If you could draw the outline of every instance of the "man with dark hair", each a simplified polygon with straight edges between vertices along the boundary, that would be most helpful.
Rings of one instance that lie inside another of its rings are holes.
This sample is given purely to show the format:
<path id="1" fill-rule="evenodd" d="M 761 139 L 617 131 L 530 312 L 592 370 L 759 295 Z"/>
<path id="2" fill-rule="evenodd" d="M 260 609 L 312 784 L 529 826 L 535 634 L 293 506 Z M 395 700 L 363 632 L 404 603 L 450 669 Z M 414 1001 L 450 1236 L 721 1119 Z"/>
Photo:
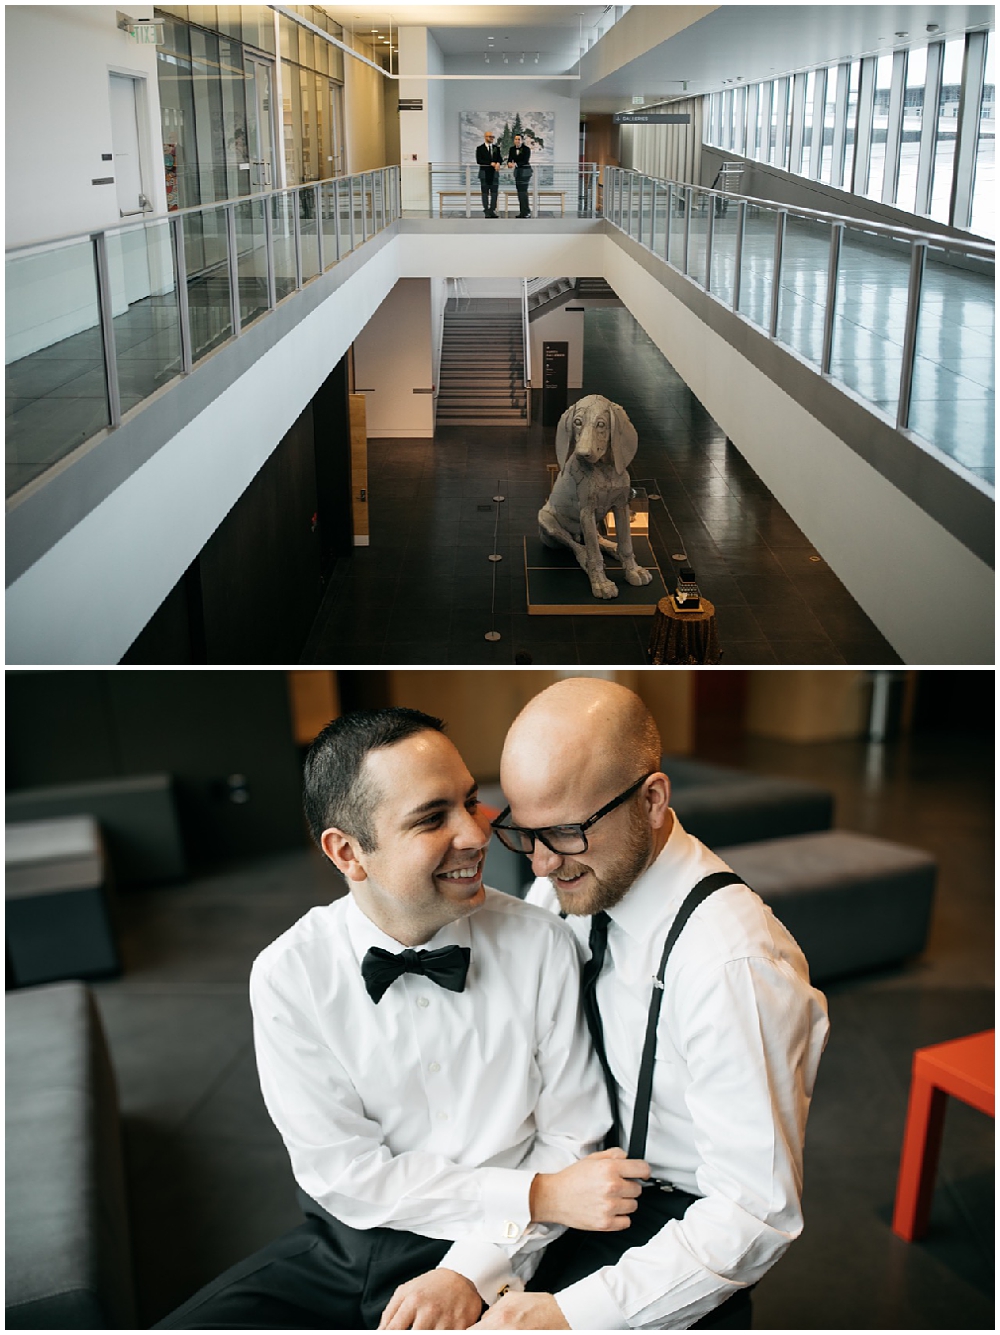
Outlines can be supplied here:
<path id="1" fill-rule="evenodd" d="M 533 170 L 530 166 L 531 149 L 523 140 L 521 134 L 515 134 L 512 145 L 508 153 L 507 166 L 514 166 L 514 180 L 519 203 L 519 218 L 531 217 L 528 193 Z"/>
<path id="2" fill-rule="evenodd" d="M 209 1285 L 161 1324 L 172 1328 L 467 1328 L 501 1293 L 522 1288 L 560 1224 L 616 1229 L 638 1195 L 644 1163 L 627 1164 L 621 1151 L 591 1155 L 610 1122 L 600 1069 L 592 1058 L 578 1003 L 579 956 L 570 932 L 555 916 L 484 887 L 481 873 L 490 830 L 473 779 L 437 719 L 406 709 L 349 713 L 327 726 L 312 745 L 305 766 L 305 807 L 316 842 L 347 881 L 349 895 L 309 912 L 260 954 L 253 967 L 250 988 L 262 1096 L 288 1150 L 306 1222 Z"/>
<path id="3" fill-rule="evenodd" d="M 811 986 L 803 953 L 767 907 L 714 853 L 684 831 L 669 805 L 670 788 L 655 722 L 640 697 L 620 684 L 595 678 L 571 678 L 550 686 L 527 703 L 508 732 L 501 762 L 501 783 L 510 806 L 493 824 L 506 846 L 529 855 L 537 878 L 528 899 L 564 912 L 591 956 L 583 972 L 583 1003 L 613 1107 L 612 1144 L 627 1146 L 628 1161 L 648 1160 L 650 1171 L 638 1206 L 619 1231 L 566 1232 L 547 1252 L 527 1292 L 505 1296 L 479 1323 L 489 1329 L 748 1328 L 751 1288 L 801 1232 L 802 1157 L 806 1122 L 816 1073 L 828 1030 L 825 998 Z"/>

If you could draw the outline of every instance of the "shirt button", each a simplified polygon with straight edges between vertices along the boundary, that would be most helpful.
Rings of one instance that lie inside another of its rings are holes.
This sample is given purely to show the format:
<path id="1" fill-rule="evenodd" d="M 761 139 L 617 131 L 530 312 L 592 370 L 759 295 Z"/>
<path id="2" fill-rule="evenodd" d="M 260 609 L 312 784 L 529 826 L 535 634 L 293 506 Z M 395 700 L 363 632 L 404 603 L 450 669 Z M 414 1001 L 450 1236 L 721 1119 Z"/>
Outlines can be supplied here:
<path id="1" fill-rule="evenodd" d="M 520 1235 L 520 1230 L 517 1224 L 511 1221 L 506 1221 L 504 1227 L 505 1238 L 512 1240 L 515 1239 Z"/>
<path id="2" fill-rule="evenodd" d="M 417 1005 L 422 1008 L 428 1007 L 430 1003 L 428 998 L 423 996 L 419 996 L 417 1000 Z"/>
<path id="3" fill-rule="evenodd" d="M 435 1073 L 439 1072 L 441 1068 L 439 1063 L 435 1062 L 431 1062 L 428 1068 L 431 1073 Z"/>
<path id="4" fill-rule="evenodd" d="M 439 1111 L 437 1115 L 438 1120 L 443 1121 L 448 1120 L 448 1116 L 447 1112 Z"/>

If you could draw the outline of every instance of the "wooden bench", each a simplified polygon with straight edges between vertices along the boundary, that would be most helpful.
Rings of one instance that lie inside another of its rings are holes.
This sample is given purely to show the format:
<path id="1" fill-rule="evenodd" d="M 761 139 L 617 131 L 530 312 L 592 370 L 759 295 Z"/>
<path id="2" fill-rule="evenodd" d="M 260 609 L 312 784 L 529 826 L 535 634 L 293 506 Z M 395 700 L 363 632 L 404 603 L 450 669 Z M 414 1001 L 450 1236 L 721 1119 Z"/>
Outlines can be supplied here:
<path id="1" fill-rule="evenodd" d="M 560 216 L 565 216 L 565 191 L 550 189 L 540 189 L 537 193 L 537 198 L 539 210 L 543 207 L 545 201 L 559 201 Z M 503 211 L 505 217 L 509 216 L 509 209 L 512 201 L 517 202 L 517 192 L 512 190 L 504 189 L 500 192 L 503 197 Z M 533 203 L 536 197 L 534 192 L 529 188 L 529 201 Z"/>
<path id="2" fill-rule="evenodd" d="M 481 207 L 481 199 L 477 182 L 475 190 L 466 191 L 465 189 L 457 190 L 442 190 L 438 192 L 439 208 L 439 217 L 444 217 L 445 199 L 459 198 L 464 202 L 468 200 L 470 204 L 475 203 L 477 207 Z"/>

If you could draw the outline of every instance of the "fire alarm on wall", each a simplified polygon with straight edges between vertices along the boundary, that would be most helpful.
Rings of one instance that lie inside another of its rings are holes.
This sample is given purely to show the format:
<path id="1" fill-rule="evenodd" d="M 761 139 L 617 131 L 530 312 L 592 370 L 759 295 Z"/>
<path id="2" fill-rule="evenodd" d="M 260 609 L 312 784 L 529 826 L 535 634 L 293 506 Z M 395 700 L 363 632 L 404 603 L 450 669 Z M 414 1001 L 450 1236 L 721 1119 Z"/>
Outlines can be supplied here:
<path id="1" fill-rule="evenodd" d="M 411 155 L 411 160 L 415 162 L 418 160 L 418 156 L 416 153 L 412 154 Z"/>

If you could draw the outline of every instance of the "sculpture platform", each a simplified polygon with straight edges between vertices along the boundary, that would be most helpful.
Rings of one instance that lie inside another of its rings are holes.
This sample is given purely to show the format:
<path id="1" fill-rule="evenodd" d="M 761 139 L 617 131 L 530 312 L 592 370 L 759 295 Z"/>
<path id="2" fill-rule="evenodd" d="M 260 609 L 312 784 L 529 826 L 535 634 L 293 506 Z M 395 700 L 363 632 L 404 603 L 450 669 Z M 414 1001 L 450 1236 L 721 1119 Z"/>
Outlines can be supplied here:
<path id="1" fill-rule="evenodd" d="M 639 587 L 628 584 L 617 559 L 610 553 L 605 553 L 605 573 L 621 590 L 617 598 L 605 600 L 593 596 L 587 576 L 568 548 L 548 548 L 538 537 L 524 537 L 524 548 L 528 611 L 529 615 L 600 615 L 653 616 L 659 599 L 668 594 L 647 537 L 633 533 L 633 547 L 637 562 L 651 571 L 653 576 L 649 584 Z"/>

